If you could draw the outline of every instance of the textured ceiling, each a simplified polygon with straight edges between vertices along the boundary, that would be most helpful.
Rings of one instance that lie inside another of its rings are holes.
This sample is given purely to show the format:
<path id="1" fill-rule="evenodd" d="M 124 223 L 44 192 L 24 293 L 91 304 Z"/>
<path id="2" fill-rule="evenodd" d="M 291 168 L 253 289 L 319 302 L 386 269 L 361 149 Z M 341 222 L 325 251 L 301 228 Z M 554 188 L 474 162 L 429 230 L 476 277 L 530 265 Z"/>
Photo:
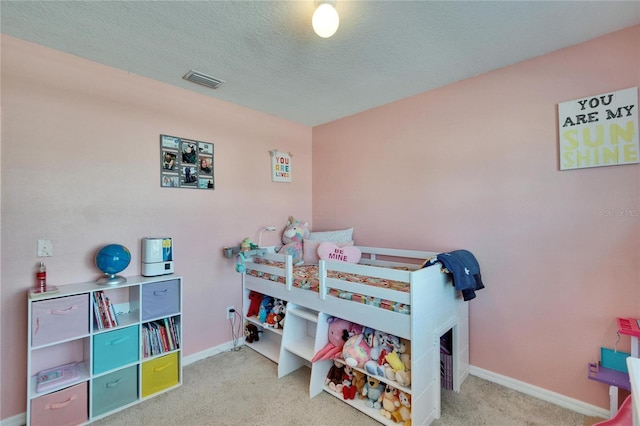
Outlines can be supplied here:
<path id="1" fill-rule="evenodd" d="M 1 32 L 94 61 L 310 126 L 324 123 L 594 38 L 604 34 L 640 23 L 640 1 L 350 1 L 338 0 L 336 6 L 341 18 L 339 31 L 330 39 L 322 39 L 313 33 L 310 22 L 314 7 L 314 0 L 296 1 L 0 1 Z M 218 90 L 212 90 L 183 80 L 182 76 L 191 68 L 226 81 Z"/>

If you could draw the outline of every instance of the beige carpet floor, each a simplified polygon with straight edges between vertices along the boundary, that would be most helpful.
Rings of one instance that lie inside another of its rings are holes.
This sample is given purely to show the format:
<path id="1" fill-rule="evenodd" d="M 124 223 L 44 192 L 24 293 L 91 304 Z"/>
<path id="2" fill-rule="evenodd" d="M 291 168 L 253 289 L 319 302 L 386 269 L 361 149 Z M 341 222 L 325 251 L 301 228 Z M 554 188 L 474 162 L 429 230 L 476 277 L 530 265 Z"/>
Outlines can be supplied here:
<path id="1" fill-rule="evenodd" d="M 258 426 L 368 426 L 380 424 L 371 418 L 325 392 L 313 398 L 309 398 L 308 393 L 310 370 L 304 367 L 280 379 L 277 378 L 277 365 L 249 348 L 242 347 L 238 350 L 227 352 L 185 366 L 182 386 L 93 423 L 94 425 L 161 426 L 253 425 Z M 433 426 L 575 426 L 591 425 L 597 420 L 523 394 L 470 375 L 462 386 L 461 392 L 442 391 L 442 417 L 433 422 Z"/>

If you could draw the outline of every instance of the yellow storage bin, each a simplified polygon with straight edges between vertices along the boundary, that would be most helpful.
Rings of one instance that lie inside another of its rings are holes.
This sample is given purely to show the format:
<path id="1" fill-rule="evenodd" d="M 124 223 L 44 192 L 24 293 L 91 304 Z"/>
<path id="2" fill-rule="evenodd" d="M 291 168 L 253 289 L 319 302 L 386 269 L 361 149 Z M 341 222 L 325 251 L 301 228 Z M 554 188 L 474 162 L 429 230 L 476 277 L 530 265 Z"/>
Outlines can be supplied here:
<path id="1" fill-rule="evenodd" d="M 179 384 L 179 352 L 177 352 L 157 358 L 142 363 L 142 398 Z"/>

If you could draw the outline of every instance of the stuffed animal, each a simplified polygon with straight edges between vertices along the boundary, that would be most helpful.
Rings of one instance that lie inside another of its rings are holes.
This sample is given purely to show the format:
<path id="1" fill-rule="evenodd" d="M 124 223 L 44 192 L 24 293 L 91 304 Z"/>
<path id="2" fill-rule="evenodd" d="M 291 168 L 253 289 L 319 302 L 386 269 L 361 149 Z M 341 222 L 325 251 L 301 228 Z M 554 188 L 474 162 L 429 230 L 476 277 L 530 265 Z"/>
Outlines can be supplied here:
<path id="1" fill-rule="evenodd" d="M 410 395 L 403 392 L 399 392 L 398 397 L 400 403 L 400 407 L 395 412 L 391 413 L 393 419 L 396 423 L 400 423 L 404 426 L 411 426 L 411 412 Z"/>
<path id="2" fill-rule="evenodd" d="M 398 395 L 398 391 L 394 388 L 387 384 L 385 389 L 381 403 L 382 407 L 380 411 L 380 414 L 387 418 L 391 420 L 394 412 L 397 411 L 401 404 Z"/>
<path id="3" fill-rule="evenodd" d="M 309 230 L 308 223 L 303 223 L 297 220 L 292 216 L 290 216 L 282 236 L 282 240 L 285 245 L 278 250 L 278 253 L 292 256 L 293 265 L 298 266 L 304 264 L 303 253 L 303 240 L 308 238 L 309 234 Z"/>
<path id="4" fill-rule="evenodd" d="M 270 310 L 267 314 L 266 319 L 264 323 L 265 326 L 273 328 L 282 328 L 284 325 L 285 305 L 283 301 L 274 297 L 273 302 Z"/>
<path id="5" fill-rule="evenodd" d="M 409 386 L 411 382 L 411 373 L 410 375 L 411 361 L 410 354 L 407 352 L 409 344 L 399 339 L 400 343 L 397 347 L 398 351 L 395 350 L 385 356 L 385 377 L 390 380 L 395 380 L 402 386 Z"/>
<path id="6" fill-rule="evenodd" d="M 371 408 L 377 409 L 381 409 L 381 403 L 385 386 L 377 379 L 371 376 L 367 376 L 366 382 L 364 387 L 363 394 L 368 400 L 366 405 Z"/>
<path id="7" fill-rule="evenodd" d="M 344 344 L 342 351 L 342 356 L 346 364 L 352 367 L 364 368 L 365 364 L 370 358 L 370 349 L 365 340 L 363 334 L 359 334 L 351 337 Z"/>
<path id="8" fill-rule="evenodd" d="M 364 399 L 365 397 L 363 394 L 366 381 L 366 377 L 364 373 L 359 370 L 353 370 L 353 383 L 356 389 L 356 393 L 358 394 L 360 399 Z"/>
<path id="9" fill-rule="evenodd" d="M 375 375 L 388 378 L 393 380 L 393 378 L 388 375 L 391 374 L 391 370 L 386 359 L 387 354 L 400 348 L 400 339 L 395 336 L 375 330 L 373 330 L 367 334 L 367 340 L 371 348 L 370 360 L 365 363 L 364 368 L 369 375 Z"/>
<path id="10" fill-rule="evenodd" d="M 253 324 L 249 323 L 248 322 L 245 326 L 244 333 L 246 342 L 251 343 L 259 341 L 259 332 L 257 326 Z"/>
<path id="11" fill-rule="evenodd" d="M 398 353 L 394 351 L 395 352 L 388 353 L 385 358 L 385 359 L 389 365 L 394 371 L 395 372 L 399 371 L 403 371 L 405 370 L 405 366 L 403 362 L 402 362 Z"/>
<path id="12" fill-rule="evenodd" d="M 377 361 L 379 357 L 380 353 L 380 339 L 382 332 L 370 328 L 366 328 L 363 332 L 367 339 L 367 343 L 369 344 L 370 348 L 371 359 Z"/>
<path id="13" fill-rule="evenodd" d="M 357 389 L 354 383 L 354 371 L 351 366 L 345 365 L 347 366 L 343 366 L 343 379 L 342 383 L 343 385 L 342 389 L 343 399 L 346 400 L 350 399 L 354 399 Z"/>
<path id="14" fill-rule="evenodd" d="M 334 360 L 333 364 L 330 369 L 328 373 L 327 377 L 325 381 L 325 385 L 328 385 L 330 389 L 336 392 L 342 392 L 343 386 L 343 382 L 344 368 L 342 364 Z"/>
<path id="15" fill-rule="evenodd" d="M 335 358 L 339 356 L 342 352 L 343 347 L 349 335 L 349 331 L 352 326 L 351 322 L 335 317 L 329 317 L 327 321 L 329 322 L 328 331 L 328 338 L 329 342 L 313 356 L 312 362 Z"/>
<path id="16" fill-rule="evenodd" d="M 386 355 L 389 353 L 394 351 L 399 352 L 402 350 L 401 340 L 396 336 L 389 334 L 383 333 L 379 333 L 379 340 L 380 350 L 378 360 L 378 364 L 382 366 L 386 363 Z"/>
<path id="17" fill-rule="evenodd" d="M 272 312 L 268 313 L 264 324 L 263 325 L 267 327 L 274 328 L 279 328 L 279 323 L 280 319 L 279 316 L 272 311 Z"/>
<path id="18" fill-rule="evenodd" d="M 241 249 L 241 251 L 247 251 L 251 250 L 253 244 L 250 238 L 247 237 L 242 240 L 240 245 Z"/>
<path id="19" fill-rule="evenodd" d="M 258 315 L 258 319 L 262 324 L 266 324 L 267 317 L 272 308 L 273 304 L 273 298 L 269 296 L 263 296 L 262 300 L 260 304 Z"/>
<path id="20" fill-rule="evenodd" d="M 283 328 L 284 326 L 284 322 L 286 311 L 286 302 L 285 302 L 280 299 L 275 299 L 274 301 L 274 305 L 272 310 L 273 312 L 277 317 L 276 329 L 277 328 Z"/>
<path id="21" fill-rule="evenodd" d="M 252 317 L 258 315 L 261 302 L 262 302 L 263 296 L 262 294 L 254 291 L 250 291 L 249 296 L 250 304 L 247 313 L 247 317 Z"/>
<path id="22" fill-rule="evenodd" d="M 409 387 L 411 383 L 411 359 L 410 354 L 406 353 L 402 353 L 404 354 L 400 354 L 400 359 L 406 368 L 402 371 L 396 371 L 395 376 L 395 380 L 402 386 Z"/>

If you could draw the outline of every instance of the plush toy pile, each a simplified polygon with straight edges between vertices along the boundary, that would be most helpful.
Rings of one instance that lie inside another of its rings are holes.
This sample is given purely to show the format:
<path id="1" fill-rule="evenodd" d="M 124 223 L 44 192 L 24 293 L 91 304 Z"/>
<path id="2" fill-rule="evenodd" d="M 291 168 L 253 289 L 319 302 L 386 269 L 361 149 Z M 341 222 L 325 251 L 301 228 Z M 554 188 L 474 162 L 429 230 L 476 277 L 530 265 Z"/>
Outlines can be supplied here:
<path id="1" fill-rule="evenodd" d="M 264 327 L 281 328 L 284 326 L 284 322 L 286 307 L 286 302 L 279 299 L 270 297 L 254 291 L 249 292 L 249 306 L 247 312 L 247 318 L 255 317 Z"/>
<path id="2" fill-rule="evenodd" d="M 292 256 L 292 261 L 294 266 L 299 266 L 305 264 L 318 264 L 320 260 L 326 260 L 339 261 L 347 263 L 358 263 L 362 254 L 359 248 L 354 247 L 353 234 L 353 228 L 329 231 L 311 232 L 307 223 L 290 216 L 284 229 L 282 235 L 282 241 L 284 245 L 278 249 L 277 253 Z"/>
<path id="3" fill-rule="evenodd" d="M 367 406 L 380 411 L 381 415 L 400 424 L 407 425 L 411 423 L 410 395 L 402 391 L 399 387 L 409 387 L 411 383 L 411 369 L 410 342 L 393 335 L 356 324 L 339 318 L 329 317 L 328 337 L 329 343 L 316 353 L 312 361 L 332 360 L 333 364 L 329 370 L 325 384 L 333 391 L 342 394 L 344 399 L 364 399 Z"/>

